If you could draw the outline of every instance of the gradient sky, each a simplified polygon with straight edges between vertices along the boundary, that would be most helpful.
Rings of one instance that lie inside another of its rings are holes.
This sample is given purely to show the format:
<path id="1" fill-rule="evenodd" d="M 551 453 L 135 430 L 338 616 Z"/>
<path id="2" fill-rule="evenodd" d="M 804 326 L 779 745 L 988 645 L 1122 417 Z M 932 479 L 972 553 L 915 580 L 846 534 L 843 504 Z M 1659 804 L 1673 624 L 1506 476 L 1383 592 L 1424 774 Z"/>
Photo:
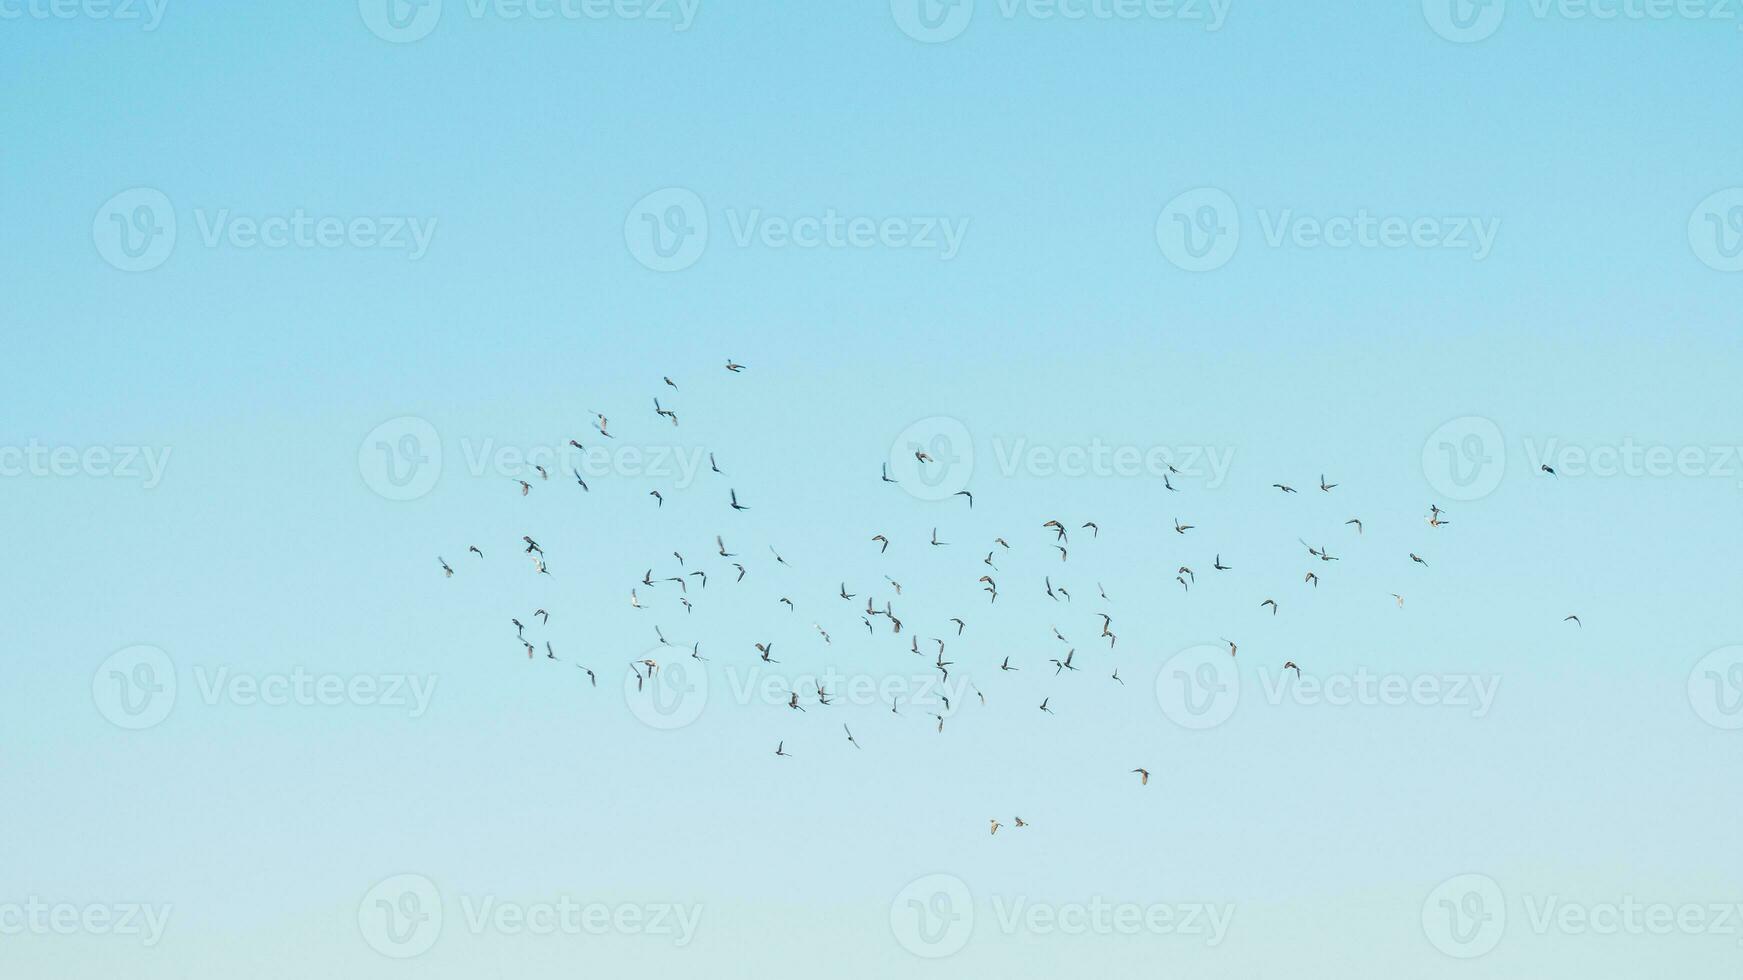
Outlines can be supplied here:
<path id="1" fill-rule="evenodd" d="M 512 17 L 519 5 L 440 0 L 395 32 L 380 5 L 169 3 L 161 8 L 0 0 L 9 99 L 0 102 L 0 231 L 10 356 L 0 362 L 6 601 L 0 966 L 31 977 L 571 976 L 583 970 L 733 977 L 1146 973 L 1216 977 L 1736 975 L 1743 913 L 1709 929 L 1605 936 L 1540 920 L 1545 906 L 1741 904 L 1743 628 L 1737 620 L 1743 144 L 1734 98 L 1743 12 L 1604 17 L 1528 0 L 1451 11 L 1436 1 L 1324 5 L 1234 0 L 1218 27 L 1107 0 L 1077 20 L 1003 0 L 919 12 L 895 3 L 698 5 L 687 25 L 632 6 Z M 695 934 L 521 935 L 469 928 L 466 910 L 485 902 L 701 907 Z M 1015 903 L 1054 909 L 1093 902 L 1234 908 L 1226 936 L 1061 935 L 1000 922 Z M 933 637 L 945 637 L 958 688 L 942 734 L 922 706 L 846 698 L 799 713 L 757 692 L 825 671 L 906 690 L 932 676 Z M 435 685 L 425 710 L 369 703 L 263 705 L 207 690 L 218 675 L 258 683 L 295 674 Z M 1268 692 L 1289 659 L 1320 684 L 1366 676 L 1493 685 L 1493 703 L 1336 704 Z M 402 960 L 373 949 L 367 920 L 380 882 L 409 873 L 438 889 L 443 927 L 429 950 Z M 715 455 L 725 475 L 673 473 L 619 456 L 578 486 L 492 461 L 567 443 Z M 162 938 L 7 928 L 28 902 L 171 906 Z M 113 723 L 117 651 L 158 648 L 177 682 L 165 718 L 137 731 Z M 709 656 L 706 683 L 671 668 L 661 694 L 697 716 L 680 727 L 622 683 L 658 627 Z M 1326 247 L 1313 230 L 1364 216 L 1447 234 L 1472 222 L 1495 232 L 1490 247 Z M 1226 722 L 1195 730 L 1163 706 L 1179 669 L 1236 670 L 1241 694 Z M 1466 874 L 1492 879 L 1507 917 L 1497 943 L 1459 944 L 1433 923 Z M 1226 460 L 1219 473 L 1056 473 L 1031 448 Z M 901 917 L 936 874 L 962 883 L 960 949 L 917 943 Z M 1239 244 L 1216 269 L 1191 272 L 1170 233 L 1212 199 Z M 949 451 L 929 476 L 967 485 L 976 504 L 877 479 L 916 434 Z M 834 216 L 888 229 L 866 247 L 796 247 L 781 222 Z M 637 231 L 701 214 L 708 240 L 668 272 Z M 1590 472 L 1579 453 L 1696 450 L 1688 468 Z M 342 222 L 334 240 L 263 247 L 247 228 L 297 216 Z M 686 615 L 669 583 L 674 549 L 711 576 Z M 905 635 L 860 625 L 863 596 L 893 599 Z M 1052 626 L 1069 637 L 1083 671 L 1054 678 Z M 160 251 L 128 257 L 115 215 L 138 235 L 155 224 Z M 509 617 L 564 658 L 528 664 Z M 996 606 L 974 580 L 1001 534 Z M 552 575 L 538 576 L 516 547 L 524 533 L 545 545 Z M 954 228 L 955 252 L 893 244 Z M 1067 562 L 1040 525 L 1055 516 L 1073 529 Z M 750 569 L 743 584 L 713 550 L 717 533 Z M 780 667 L 757 670 L 754 641 L 773 641 Z M 1234 668 L 1213 657 L 1222 636 L 1242 645 Z"/>

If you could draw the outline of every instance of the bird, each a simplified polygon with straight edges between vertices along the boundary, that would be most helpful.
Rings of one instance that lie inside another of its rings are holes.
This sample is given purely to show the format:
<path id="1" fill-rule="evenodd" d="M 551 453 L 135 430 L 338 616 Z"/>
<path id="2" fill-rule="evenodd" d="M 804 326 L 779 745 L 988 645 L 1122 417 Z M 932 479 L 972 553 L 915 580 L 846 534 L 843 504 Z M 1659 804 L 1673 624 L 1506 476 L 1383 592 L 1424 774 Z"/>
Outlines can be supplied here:
<path id="1" fill-rule="evenodd" d="M 847 725 L 843 724 L 843 728 L 846 733 L 847 741 L 855 746 L 856 749 L 862 748 L 861 747 L 854 737 Z"/>
<path id="2" fill-rule="evenodd" d="M 1283 666 L 1284 670 L 1294 669 L 1299 680 L 1301 673 L 1300 668 L 1292 661 L 1287 661 Z"/>
<path id="3" fill-rule="evenodd" d="M 746 574 L 746 570 L 745 566 L 739 563 L 733 563 L 734 567 L 738 569 L 738 575 L 736 581 L 742 581 Z"/>
<path id="4" fill-rule="evenodd" d="M 438 560 L 444 572 L 444 578 L 450 578 L 454 575 L 453 570 L 445 560 L 439 556 Z"/>
<path id="5" fill-rule="evenodd" d="M 535 464 L 534 468 L 539 474 L 543 480 L 548 480 L 548 471 L 541 465 Z"/>
<path id="6" fill-rule="evenodd" d="M 1003 660 L 999 669 L 1002 671 L 1018 671 L 1020 668 L 1010 666 L 1008 655 Z"/>
<path id="7" fill-rule="evenodd" d="M 933 527 L 930 542 L 931 546 L 942 546 L 947 544 L 946 542 L 942 542 L 938 540 L 936 527 Z"/>
<path id="8" fill-rule="evenodd" d="M 572 468 L 577 484 L 585 491 L 590 492 L 590 488 L 582 476 L 578 469 Z"/>
<path id="9" fill-rule="evenodd" d="M 719 475 L 722 471 L 719 469 L 715 459 L 714 454 L 710 451 L 709 455 L 709 459 L 711 471 Z"/>
<path id="10" fill-rule="evenodd" d="M 1323 474 L 1321 474 L 1320 477 L 1319 488 L 1324 492 L 1328 492 L 1339 484 L 1329 484 L 1327 483 Z"/>
<path id="11" fill-rule="evenodd" d="M 1396 604 L 1398 608 L 1403 608 L 1405 599 L 1401 594 L 1391 593 L 1392 597 L 1396 600 Z"/>
<path id="12" fill-rule="evenodd" d="M 959 618 L 953 617 L 948 621 L 958 625 L 958 635 L 961 636 L 965 627 L 965 622 Z"/>
<path id="13" fill-rule="evenodd" d="M 597 678 L 595 672 L 589 668 L 577 664 L 578 669 L 582 670 L 589 676 L 590 682 L 593 687 L 597 687 Z"/>
<path id="14" fill-rule="evenodd" d="M 1082 525 L 1083 528 L 1087 528 L 1092 530 L 1092 537 L 1099 537 L 1099 526 L 1094 522 L 1087 522 Z"/>
<path id="15" fill-rule="evenodd" d="M 468 551 L 476 554 L 481 558 L 485 557 L 483 553 L 476 545 L 472 546 L 469 546 Z"/>
<path id="16" fill-rule="evenodd" d="M 1563 622 L 1571 621 L 1583 629 L 1583 623 L 1577 615 L 1570 615 L 1564 618 Z"/>
<path id="17" fill-rule="evenodd" d="M 1148 770 L 1142 767 L 1138 767 L 1130 771 L 1140 775 L 1140 781 L 1141 785 L 1147 785 L 1150 774 Z"/>
<path id="18" fill-rule="evenodd" d="M 1557 475 L 1555 469 L 1546 464 L 1540 464 L 1540 471 L 1552 476 L 1553 477 Z"/>
<path id="19" fill-rule="evenodd" d="M 963 496 L 967 498 L 969 507 L 972 509 L 973 505 L 973 495 L 969 491 L 963 490 L 953 494 L 953 496 Z"/>
<path id="20" fill-rule="evenodd" d="M 655 498 L 657 502 L 657 506 L 663 507 L 663 495 L 657 490 L 649 491 L 649 495 Z"/>
<path id="21" fill-rule="evenodd" d="M 1002 825 L 997 819 L 990 819 L 990 834 L 995 835 Z"/>
<path id="22" fill-rule="evenodd" d="M 728 371 L 735 373 L 741 372 L 746 369 L 746 365 L 736 363 L 729 357 L 725 366 Z"/>
<path id="23" fill-rule="evenodd" d="M 1119 677 L 1117 667 L 1111 675 L 1111 679 L 1119 683 L 1123 686 L 1125 682 Z"/>
<path id="24" fill-rule="evenodd" d="M 1030 825 L 1019 816 L 1014 818 L 1014 827 L 1021 828 L 1029 826 Z"/>
<path id="25" fill-rule="evenodd" d="M 1409 554 L 1410 559 L 1415 563 L 1420 564 L 1426 567 L 1428 563 L 1422 558 L 1413 552 Z"/>
<path id="26" fill-rule="evenodd" d="M 1187 531 L 1193 529 L 1194 525 L 1186 525 L 1181 523 L 1178 518 L 1174 518 L 1174 529 L 1176 533 L 1183 534 Z"/>
<path id="27" fill-rule="evenodd" d="M 1275 483 L 1271 485 L 1285 493 L 1293 494 L 1298 492 L 1295 489 L 1287 485 L 1279 483 Z"/>
<path id="28" fill-rule="evenodd" d="M 1223 642 L 1228 645 L 1230 657 L 1236 656 L 1238 648 L 1236 643 L 1225 638 L 1221 638 Z"/>
<path id="29" fill-rule="evenodd" d="M 736 490 L 729 490 L 730 498 L 730 507 L 736 511 L 742 511 L 750 509 L 739 503 L 736 497 Z"/>
<path id="30" fill-rule="evenodd" d="M 1039 707 L 1040 710 L 1047 713 L 1051 714 L 1055 713 L 1048 707 L 1050 698 L 1044 698 Z"/>
<path id="31" fill-rule="evenodd" d="M 676 391 L 678 387 L 669 376 L 663 376 L 662 380 L 663 380 L 665 384 L 671 387 Z"/>
<path id="32" fill-rule="evenodd" d="M 1215 556 L 1213 564 L 1213 569 L 1218 570 L 1229 570 L 1233 567 L 1225 565 L 1220 561 L 1220 553 Z"/>
<path id="33" fill-rule="evenodd" d="M 1278 607 L 1276 602 L 1272 599 L 1266 599 L 1260 604 L 1262 608 L 1267 605 L 1271 607 L 1272 614 L 1276 615 Z"/>
<path id="34" fill-rule="evenodd" d="M 527 496 L 530 491 L 530 483 L 524 481 L 517 481 L 521 488 L 521 492 L 523 497 Z"/>
<path id="35" fill-rule="evenodd" d="M 792 754 L 784 752 L 784 741 L 778 742 L 776 754 L 778 756 L 792 757 Z"/>
<path id="36" fill-rule="evenodd" d="M 768 663 L 780 663 L 771 659 L 772 643 L 755 643 L 754 646 L 759 651 L 761 660 Z"/>
<path id="37" fill-rule="evenodd" d="M 880 554 L 886 552 L 889 545 L 889 540 L 884 534 L 877 534 L 870 539 L 875 542 L 881 542 Z"/>
<path id="38" fill-rule="evenodd" d="M 886 462 L 882 467 L 882 482 L 893 483 L 899 482 L 888 475 L 888 465 Z"/>
<path id="39" fill-rule="evenodd" d="M 1319 582 L 1318 576 L 1312 572 L 1307 572 L 1303 582 L 1311 583 L 1316 589 Z"/>
<path id="40" fill-rule="evenodd" d="M 1344 522 L 1345 526 L 1354 524 L 1359 534 L 1363 533 L 1363 522 L 1357 518 L 1352 518 Z"/>

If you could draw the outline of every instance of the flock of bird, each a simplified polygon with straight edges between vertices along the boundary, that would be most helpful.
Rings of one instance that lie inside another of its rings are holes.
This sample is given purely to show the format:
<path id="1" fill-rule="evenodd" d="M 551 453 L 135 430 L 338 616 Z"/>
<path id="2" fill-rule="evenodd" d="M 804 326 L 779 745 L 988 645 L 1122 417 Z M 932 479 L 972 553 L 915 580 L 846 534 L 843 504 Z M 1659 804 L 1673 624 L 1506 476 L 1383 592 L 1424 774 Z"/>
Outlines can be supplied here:
<path id="1" fill-rule="evenodd" d="M 852 607 L 870 636 L 885 628 L 893 635 L 908 633 L 907 653 L 933 658 L 927 666 L 947 681 L 956 661 L 946 659 L 948 645 L 945 637 L 929 636 L 923 649 L 921 631 L 909 628 L 895 606 L 904 591 L 901 582 L 885 574 L 888 591 L 882 598 L 850 590 L 846 581 L 839 582 L 834 598 L 850 603 L 864 597 L 865 608 Z M 654 596 L 675 593 L 675 603 L 687 613 L 692 610 L 691 585 L 702 591 L 708 587 L 708 569 L 690 566 L 676 550 L 677 573 L 658 576 L 650 565 L 639 578 L 625 583 L 629 606 L 644 611 L 656 608 Z M 986 553 L 978 559 L 976 583 L 991 613 L 1001 610 L 1000 559 L 1015 550 L 1005 535 L 985 543 Z M 1072 528 L 1056 517 L 1037 522 L 1031 536 L 1057 553 L 1059 562 L 1070 562 L 1071 533 L 1088 534 L 1092 540 L 1099 538 L 1101 527 L 1092 519 Z M 1046 660 L 1053 677 L 1081 671 L 1076 645 L 1054 625 L 1050 638 L 1060 652 Z M 713 536 L 714 554 L 732 570 L 723 577 L 741 584 L 752 571 L 750 560 L 729 549 L 724 531 Z M 1098 581 L 1095 592 L 1107 606 L 1094 614 L 1101 626 L 1094 639 L 1105 640 L 1111 651 L 1118 641 L 1111 597 Z M 810 692 L 791 691 L 785 707 L 805 714 L 807 702 L 827 708 L 835 697 L 819 679 Z M 531 563 L 534 575 L 551 575 L 545 550 L 530 533 L 515 546 Z M 638 693 L 662 669 L 658 658 L 643 655 L 627 662 Z M 1044 573 L 1033 594 L 1057 602 L 1072 602 L 1069 588 Z M 527 626 L 515 615 L 507 619 L 528 660 L 537 658 L 540 650 L 526 635 Z M 1342 559 L 1325 546 L 1297 539 L 1311 560 L 1323 567 Z M 745 644 L 760 663 L 778 665 L 772 640 L 755 640 Z M 751 510 L 730 484 L 719 504 L 724 514 Z M 952 616 L 937 631 L 952 639 L 964 636 L 970 625 L 964 616 Z M 1431 503 L 1423 520 L 1434 531 L 1452 524 L 1442 507 Z M 1174 572 L 1174 582 L 1189 593 L 1198 582 L 1195 569 L 1183 564 Z M 940 463 L 922 448 L 909 447 L 921 475 Z M 657 397 L 652 400 L 656 418 L 677 427 L 680 417 Z M 865 539 L 881 557 L 888 552 L 893 538 L 880 530 Z M 948 695 L 942 695 L 944 712 L 926 712 L 930 723 L 942 734 L 951 705 Z M 606 414 L 594 412 L 593 428 L 600 439 L 615 439 Z M 935 525 L 922 545 L 930 550 L 951 547 Z M 1166 491 L 1181 492 L 1171 478 L 1183 475 L 1170 464 L 1162 477 Z M 1276 617 L 1281 605 L 1268 595 L 1257 604 L 1260 611 Z M 1354 515 L 1342 523 L 1356 537 L 1365 533 L 1363 519 Z M 1209 567 L 1213 575 L 1233 570 L 1218 551 Z M 649 624 L 658 646 L 682 649 L 669 642 L 659 624 Z M 1053 715 L 1053 695 L 1045 694 L 1032 710 Z M 1196 527 L 1175 517 L 1171 529 L 1178 535 L 1189 535 Z M 1340 486 L 1320 474 L 1316 490 L 1329 495 Z M 1148 786 L 1151 772 L 1141 765 L 1130 770 L 1141 786 Z M 812 626 L 822 644 L 834 644 L 828 629 L 816 621 Z M 774 565 L 791 567 L 773 544 L 765 544 Z M 599 676 L 591 666 L 575 664 L 594 688 Z M 1321 575 L 1309 568 L 1302 584 L 1317 590 Z M 1015 673 L 1023 668 L 1004 655 L 997 670 Z M 665 496 L 656 488 L 647 492 L 654 508 L 664 508 Z M 692 643 L 686 655 L 695 661 L 706 662 L 699 642 Z M 879 477 L 884 484 L 899 484 L 886 461 Z M 1428 560 L 1414 551 L 1403 556 L 1414 566 L 1428 567 Z M 536 484 L 516 479 L 519 497 L 530 496 Z M 776 601 L 790 612 L 799 610 L 791 595 L 780 595 Z M 574 469 L 573 477 L 581 493 L 592 491 L 582 473 Z M 444 557 L 437 556 L 443 576 L 452 578 L 457 572 Z M 543 643 L 543 659 L 561 662 L 549 640 Z M 794 758 L 781 738 L 772 753 L 779 758 Z M 1295 495 L 1298 489 L 1280 481 L 1270 486 L 1281 494 Z M 746 370 L 746 365 L 727 359 L 724 369 L 736 375 Z M 972 510 L 974 495 L 966 489 L 953 494 Z M 708 454 L 709 472 L 725 477 L 712 451 Z M 840 724 L 848 744 L 861 748 L 849 725 Z M 540 607 L 529 617 L 548 625 L 550 614 Z M 1223 637 L 1229 657 L 1238 656 L 1239 643 Z M 473 543 L 466 552 L 483 561 L 486 552 Z M 1286 660 L 1280 669 L 1302 674 L 1295 660 Z M 1111 682 L 1125 685 L 1116 665 L 1108 676 Z M 533 467 L 543 484 L 551 476 L 543 466 Z M 680 388 L 666 375 L 661 382 L 674 393 Z M 888 705 L 892 714 L 901 715 L 899 698 Z M 992 818 L 989 831 L 995 835 L 1004 824 Z M 1403 594 L 1390 593 L 1399 609 L 1405 604 Z M 1583 626 L 1578 615 L 1568 615 L 1563 621 Z M 578 439 L 567 443 L 580 452 L 587 449 Z M 987 697 L 971 685 L 974 694 L 984 706 Z M 1017 816 L 1012 824 L 1020 829 L 1030 824 Z"/>

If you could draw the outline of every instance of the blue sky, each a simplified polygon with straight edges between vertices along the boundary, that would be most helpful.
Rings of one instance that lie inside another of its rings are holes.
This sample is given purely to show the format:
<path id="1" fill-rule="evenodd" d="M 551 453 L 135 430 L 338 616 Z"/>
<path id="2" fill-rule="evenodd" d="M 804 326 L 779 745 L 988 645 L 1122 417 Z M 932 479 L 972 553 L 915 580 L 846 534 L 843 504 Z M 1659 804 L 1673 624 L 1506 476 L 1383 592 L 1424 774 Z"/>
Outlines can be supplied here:
<path id="1" fill-rule="evenodd" d="M 0 104 L 6 289 L 0 478 L 9 506 L 5 785 L 12 791 L 0 889 L 0 963 L 19 976 L 567 975 L 588 968 L 747 976 L 1175 971 L 1203 976 L 1734 974 L 1743 934 L 1736 817 L 1743 661 L 1736 603 L 1743 152 L 1732 98 L 1743 20 L 1730 4 L 1196 3 L 665 5 L 440 1 L 419 7 L 0 1 L 10 98 Z M 569 904 L 604 909 L 536 935 L 515 923 Z M 643 655 L 666 664 L 652 691 L 624 681 Z M 868 595 L 905 622 L 861 625 Z M 522 534 L 543 544 L 549 577 L 519 552 Z M 945 640 L 951 683 L 936 687 L 934 636 Z M 1042 522 L 1070 528 L 1066 561 Z"/>

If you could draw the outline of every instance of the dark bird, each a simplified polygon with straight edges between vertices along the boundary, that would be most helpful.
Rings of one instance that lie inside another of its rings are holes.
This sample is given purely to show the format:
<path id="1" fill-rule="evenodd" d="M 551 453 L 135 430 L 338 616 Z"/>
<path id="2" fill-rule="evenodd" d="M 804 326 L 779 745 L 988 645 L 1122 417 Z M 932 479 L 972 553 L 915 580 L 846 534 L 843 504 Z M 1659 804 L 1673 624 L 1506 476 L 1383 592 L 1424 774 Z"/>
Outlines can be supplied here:
<path id="1" fill-rule="evenodd" d="M 1576 623 L 1576 626 L 1583 628 L 1583 623 L 1577 615 L 1570 615 L 1564 618 L 1563 622 L 1572 621 Z"/>
<path id="2" fill-rule="evenodd" d="M 1130 771 L 1133 773 L 1139 774 L 1141 785 L 1147 785 L 1150 774 L 1147 769 L 1140 767 Z"/>
<path id="3" fill-rule="evenodd" d="M 663 495 L 657 490 L 649 491 L 649 495 L 656 498 L 658 506 L 663 507 Z"/>
<path id="4" fill-rule="evenodd" d="M 973 504 L 973 494 L 965 490 L 956 492 L 953 496 L 963 496 L 967 498 L 969 506 L 972 510 Z"/>
<path id="5" fill-rule="evenodd" d="M 1294 488 L 1280 483 L 1276 483 L 1271 485 L 1283 492 L 1292 494 L 1297 492 Z"/>
<path id="6" fill-rule="evenodd" d="M 1320 477 L 1319 487 L 1324 493 L 1338 486 L 1337 484 L 1329 484 L 1327 483 L 1323 474 L 1321 474 Z"/>
<path id="7" fill-rule="evenodd" d="M 739 511 L 748 510 L 749 508 L 740 504 L 737 500 L 735 490 L 729 489 L 730 498 L 730 505 L 732 509 Z"/>
<path id="8" fill-rule="evenodd" d="M 1419 556 L 1414 553 L 1410 553 L 1409 556 L 1411 560 L 1415 563 L 1427 566 L 1427 562 Z"/>
<path id="9" fill-rule="evenodd" d="M 481 558 L 485 557 L 484 556 L 483 552 L 475 546 L 469 546 L 468 551 L 477 554 Z"/>
<path id="10" fill-rule="evenodd" d="M 877 534 L 870 539 L 875 542 L 881 542 L 880 554 L 886 552 L 889 544 L 888 538 L 882 534 Z"/>
<path id="11" fill-rule="evenodd" d="M 1261 607 L 1270 606 L 1274 616 L 1277 611 L 1277 603 L 1271 599 L 1266 599 L 1261 603 Z"/>
<path id="12" fill-rule="evenodd" d="M 1556 476 L 1556 470 L 1546 464 L 1540 464 L 1540 471 L 1552 476 Z"/>
<path id="13" fill-rule="evenodd" d="M 1039 707 L 1040 710 L 1047 713 L 1051 714 L 1055 713 L 1048 707 L 1050 698 L 1043 700 Z"/>
<path id="14" fill-rule="evenodd" d="M 725 366 L 728 371 L 735 373 L 741 372 L 747 367 L 744 365 L 735 363 L 730 357 L 727 361 Z"/>
<path id="15" fill-rule="evenodd" d="M 439 555 L 438 560 L 444 572 L 445 578 L 452 577 L 453 571 L 447 562 Z"/>

